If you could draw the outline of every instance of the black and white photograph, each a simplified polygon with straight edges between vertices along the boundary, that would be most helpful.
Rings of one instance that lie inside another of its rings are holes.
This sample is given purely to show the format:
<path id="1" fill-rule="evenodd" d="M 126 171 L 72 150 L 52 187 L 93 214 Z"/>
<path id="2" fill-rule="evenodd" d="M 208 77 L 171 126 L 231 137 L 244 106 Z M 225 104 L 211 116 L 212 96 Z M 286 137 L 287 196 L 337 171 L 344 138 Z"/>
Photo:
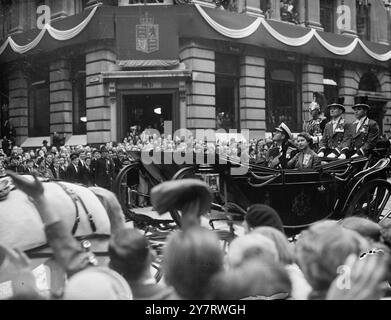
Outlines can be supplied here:
<path id="1" fill-rule="evenodd" d="M 391 0 L 0 0 L 0 300 L 143 300 L 129 308 L 138 309 L 140 319 L 206 317 L 244 319 L 257 309 L 260 300 L 391 300 Z"/>

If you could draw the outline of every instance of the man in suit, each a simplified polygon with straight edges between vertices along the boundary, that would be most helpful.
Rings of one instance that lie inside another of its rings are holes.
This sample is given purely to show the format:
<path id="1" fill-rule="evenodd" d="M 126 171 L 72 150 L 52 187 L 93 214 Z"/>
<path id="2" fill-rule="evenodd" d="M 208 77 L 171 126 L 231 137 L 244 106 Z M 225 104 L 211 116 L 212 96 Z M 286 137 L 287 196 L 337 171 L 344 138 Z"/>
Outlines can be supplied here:
<path id="1" fill-rule="evenodd" d="M 50 168 L 52 172 L 53 176 L 56 180 L 65 180 L 65 173 L 66 173 L 64 169 L 60 166 L 60 162 L 59 159 L 55 158 L 54 158 L 52 163 L 52 167 Z"/>
<path id="2" fill-rule="evenodd" d="M 111 190 L 112 179 L 114 174 L 114 164 L 110 158 L 108 156 L 108 150 L 104 147 L 102 147 L 100 151 L 102 156 L 96 160 L 95 164 L 94 177 L 95 184 L 100 187 L 107 188 L 105 189 Z"/>
<path id="3" fill-rule="evenodd" d="M 79 164 L 78 164 L 80 175 L 81 183 L 83 183 L 85 185 L 89 185 L 90 181 L 89 170 L 87 170 L 85 161 L 86 157 L 86 155 L 85 151 L 81 151 L 79 154 Z"/>
<path id="4" fill-rule="evenodd" d="M 368 156 L 375 147 L 380 135 L 380 130 L 378 125 L 376 121 L 369 119 L 367 115 L 370 107 L 367 103 L 367 97 L 358 97 L 355 102 L 356 102 L 353 108 L 355 116 L 357 120 L 352 124 L 352 151 L 353 153 L 352 158 L 360 156 Z"/>
<path id="5" fill-rule="evenodd" d="M 26 169 L 24 173 L 29 175 L 33 175 L 37 173 L 35 168 L 34 165 L 34 160 L 30 158 L 26 160 Z"/>
<path id="6" fill-rule="evenodd" d="M 79 160 L 79 156 L 77 154 L 73 153 L 70 158 L 71 159 L 71 163 L 69 165 L 66 170 L 66 180 L 69 182 L 76 183 L 80 183 L 80 176 L 78 164 Z"/>
<path id="7" fill-rule="evenodd" d="M 293 138 L 291 131 L 287 125 L 283 121 L 277 129 L 276 127 L 273 137 L 273 141 L 276 143 L 277 147 L 271 148 L 269 151 L 268 156 L 269 162 L 269 166 L 273 168 L 280 168 L 284 169 L 287 168 L 288 161 L 295 156 L 296 153 L 298 152 L 296 146 L 291 142 L 292 136 Z"/>
<path id="8" fill-rule="evenodd" d="M 338 101 L 331 104 L 328 107 L 330 113 L 331 119 L 326 125 L 324 131 L 323 136 L 319 144 L 318 156 L 322 158 L 326 156 L 329 158 L 333 158 L 346 159 L 347 155 L 349 152 L 351 144 L 351 131 L 350 126 L 342 116 L 345 111 L 345 107 L 343 106 L 344 98 L 338 98 Z"/>

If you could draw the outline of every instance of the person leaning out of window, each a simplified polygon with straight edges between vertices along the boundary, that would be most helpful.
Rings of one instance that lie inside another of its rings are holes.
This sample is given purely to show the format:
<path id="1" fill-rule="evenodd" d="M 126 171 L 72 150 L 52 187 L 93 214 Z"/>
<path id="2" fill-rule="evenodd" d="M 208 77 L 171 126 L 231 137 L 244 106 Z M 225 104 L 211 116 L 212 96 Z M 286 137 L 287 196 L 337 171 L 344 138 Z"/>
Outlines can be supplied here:
<path id="1" fill-rule="evenodd" d="M 320 158 L 318 156 L 311 148 L 313 141 L 312 137 L 308 133 L 305 132 L 298 134 L 297 141 L 297 145 L 299 152 L 289 161 L 287 166 L 288 168 L 303 169 L 309 169 L 317 167 L 321 164 Z"/>

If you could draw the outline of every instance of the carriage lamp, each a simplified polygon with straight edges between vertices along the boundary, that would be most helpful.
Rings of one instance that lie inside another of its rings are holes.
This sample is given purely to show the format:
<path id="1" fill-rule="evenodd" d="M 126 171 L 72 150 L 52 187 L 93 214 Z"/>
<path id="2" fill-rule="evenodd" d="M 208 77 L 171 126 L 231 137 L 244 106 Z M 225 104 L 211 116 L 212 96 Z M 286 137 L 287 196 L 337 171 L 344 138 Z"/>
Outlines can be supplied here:
<path id="1" fill-rule="evenodd" d="M 196 176 L 201 180 L 205 182 L 209 187 L 213 193 L 219 193 L 220 189 L 220 175 L 217 173 L 197 173 Z"/>

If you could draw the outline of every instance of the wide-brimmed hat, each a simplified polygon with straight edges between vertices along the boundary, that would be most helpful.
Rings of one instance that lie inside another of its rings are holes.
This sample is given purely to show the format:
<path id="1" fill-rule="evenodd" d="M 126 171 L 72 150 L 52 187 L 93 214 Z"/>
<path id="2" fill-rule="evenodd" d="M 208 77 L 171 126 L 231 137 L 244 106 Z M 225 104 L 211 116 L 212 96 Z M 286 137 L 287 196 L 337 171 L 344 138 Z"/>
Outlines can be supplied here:
<path id="1" fill-rule="evenodd" d="M 331 103 L 327 107 L 328 109 L 332 107 L 336 107 L 340 108 L 343 112 L 344 113 L 346 112 L 345 108 L 343 104 L 344 104 L 344 99 L 345 101 L 344 97 L 337 97 L 339 98 L 334 98 Z"/>
<path id="2" fill-rule="evenodd" d="M 370 108 L 371 107 L 367 104 L 368 100 L 368 96 L 357 96 L 356 98 L 355 96 L 354 103 L 355 103 L 353 107 L 352 108 L 354 109 L 359 107 L 367 109 L 368 112 Z"/>
<path id="3" fill-rule="evenodd" d="M 279 125 L 280 126 L 274 129 L 277 131 L 282 132 L 286 134 L 290 139 L 293 137 L 292 133 L 288 126 L 283 122 Z"/>

